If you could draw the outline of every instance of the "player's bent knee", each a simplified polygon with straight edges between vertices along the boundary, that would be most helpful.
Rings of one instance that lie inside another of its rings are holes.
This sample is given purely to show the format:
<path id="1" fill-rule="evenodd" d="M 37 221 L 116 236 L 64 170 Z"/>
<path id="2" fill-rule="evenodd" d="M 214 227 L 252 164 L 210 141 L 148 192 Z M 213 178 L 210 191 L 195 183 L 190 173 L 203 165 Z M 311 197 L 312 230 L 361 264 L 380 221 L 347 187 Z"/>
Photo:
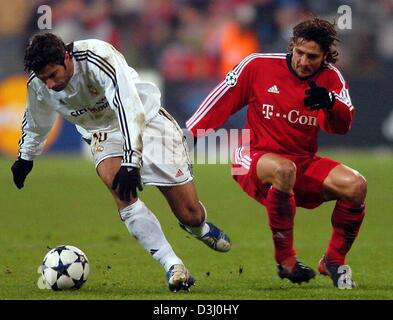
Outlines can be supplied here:
<path id="1" fill-rule="evenodd" d="M 275 180 L 279 183 L 285 183 L 294 184 L 296 177 L 296 165 L 292 161 L 286 160 L 288 161 L 282 161 L 280 162 L 275 170 L 274 174 Z"/>
<path id="2" fill-rule="evenodd" d="M 359 174 L 351 178 L 348 184 L 350 187 L 349 195 L 349 199 L 355 204 L 358 205 L 362 205 L 364 202 L 366 197 L 367 191 L 367 182 L 365 178 Z"/>
<path id="3" fill-rule="evenodd" d="M 367 182 L 366 180 L 362 175 L 358 176 L 354 185 L 354 190 L 355 188 L 354 195 L 355 193 L 356 202 L 359 204 L 363 204 L 365 200 L 367 192 Z"/>

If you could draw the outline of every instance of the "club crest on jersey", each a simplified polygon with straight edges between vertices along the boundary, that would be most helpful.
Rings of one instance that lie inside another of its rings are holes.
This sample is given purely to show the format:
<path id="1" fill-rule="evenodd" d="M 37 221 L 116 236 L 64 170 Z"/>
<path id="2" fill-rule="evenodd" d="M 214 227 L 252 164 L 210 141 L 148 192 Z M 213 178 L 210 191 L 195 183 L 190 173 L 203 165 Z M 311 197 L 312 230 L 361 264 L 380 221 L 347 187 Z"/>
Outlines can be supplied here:
<path id="1" fill-rule="evenodd" d="M 234 71 L 230 71 L 226 76 L 225 81 L 226 85 L 230 87 L 234 87 L 236 85 L 238 77 L 238 74 Z"/>
<path id="2" fill-rule="evenodd" d="M 101 145 L 97 145 L 95 148 L 95 152 L 98 153 L 103 151 L 104 149 L 105 148 Z"/>
<path id="3" fill-rule="evenodd" d="M 89 92 L 93 94 L 93 95 L 97 95 L 98 94 L 98 90 L 93 86 L 91 85 L 86 86 L 88 87 Z"/>

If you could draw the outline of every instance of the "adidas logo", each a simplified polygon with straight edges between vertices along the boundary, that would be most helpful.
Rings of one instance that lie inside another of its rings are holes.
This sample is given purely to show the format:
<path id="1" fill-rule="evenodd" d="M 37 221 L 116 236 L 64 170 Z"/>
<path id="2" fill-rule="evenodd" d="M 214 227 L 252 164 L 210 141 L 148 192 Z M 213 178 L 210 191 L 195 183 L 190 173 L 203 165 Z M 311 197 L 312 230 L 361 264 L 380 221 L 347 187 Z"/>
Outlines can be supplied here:
<path id="1" fill-rule="evenodd" d="M 274 232 L 273 238 L 281 239 L 285 239 L 286 237 L 280 232 L 276 232 L 275 234 Z"/>
<path id="2" fill-rule="evenodd" d="M 182 172 L 183 171 L 179 169 L 177 172 L 175 178 L 176 176 L 176 178 L 181 176 L 185 174 Z"/>
<path id="3" fill-rule="evenodd" d="M 267 92 L 278 94 L 280 93 L 278 88 L 277 85 L 274 85 L 268 89 Z"/>
<path id="4" fill-rule="evenodd" d="M 150 249 L 150 254 L 153 255 L 160 250 L 156 249 Z"/>

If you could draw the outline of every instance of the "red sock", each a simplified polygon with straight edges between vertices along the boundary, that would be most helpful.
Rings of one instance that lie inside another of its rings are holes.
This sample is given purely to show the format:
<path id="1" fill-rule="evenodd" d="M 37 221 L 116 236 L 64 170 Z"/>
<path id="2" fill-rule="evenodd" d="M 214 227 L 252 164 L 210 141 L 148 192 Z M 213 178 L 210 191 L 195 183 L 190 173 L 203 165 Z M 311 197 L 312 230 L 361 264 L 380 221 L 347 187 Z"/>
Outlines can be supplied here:
<path id="1" fill-rule="evenodd" d="M 268 215 L 269 225 L 272 231 L 275 250 L 275 260 L 280 264 L 286 259 L 290 257 L 294 257 L 296 254 L 293 244 L 293 224 L 296 211 L 296 205 L 293 192 L 289 193 L 282 192 L 272 187 L 268 192 L 266 202 L 266 206 Z"/>
<path id="2" fill-rule="evenodd" d="M 345 257 L 357 236 L 361 225 L 365 215 L 365 205 L 360 206 L 356 206 L 352 203 L 347 201 L 339 200 L 337 202 L 332 215 L 331 221 L 333 229 L 330 241 L 327 249 L 325 255 L 329 263 L 341 265 L 345 264 Z"/>

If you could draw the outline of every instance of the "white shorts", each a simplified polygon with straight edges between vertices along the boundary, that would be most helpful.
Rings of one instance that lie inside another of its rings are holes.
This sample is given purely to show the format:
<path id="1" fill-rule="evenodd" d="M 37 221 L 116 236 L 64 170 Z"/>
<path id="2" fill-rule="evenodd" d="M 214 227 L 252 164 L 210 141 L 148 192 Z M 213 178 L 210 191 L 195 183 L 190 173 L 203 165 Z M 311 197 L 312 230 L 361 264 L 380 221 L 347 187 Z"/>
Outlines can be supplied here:
<path id="1" fill-rule="evenodd" d="M 147 185 L 168 186 L 181 185 L 193 180 L 192 165 L 189 157 L 187 145 L 182 131 L 172 116 L 162 108 L 161 108 L 158 114 L 151 120 L 146 125 L 143 135 L 143 149 L 142 158 L 141 177 L 143 184 Z M 123 151 L 124 139 L 120 131 L 110 133 L 94 133 L 90 146 L 94 159 L 96 168 L 102 160 L 112 157 L 123 156 Z"/>

